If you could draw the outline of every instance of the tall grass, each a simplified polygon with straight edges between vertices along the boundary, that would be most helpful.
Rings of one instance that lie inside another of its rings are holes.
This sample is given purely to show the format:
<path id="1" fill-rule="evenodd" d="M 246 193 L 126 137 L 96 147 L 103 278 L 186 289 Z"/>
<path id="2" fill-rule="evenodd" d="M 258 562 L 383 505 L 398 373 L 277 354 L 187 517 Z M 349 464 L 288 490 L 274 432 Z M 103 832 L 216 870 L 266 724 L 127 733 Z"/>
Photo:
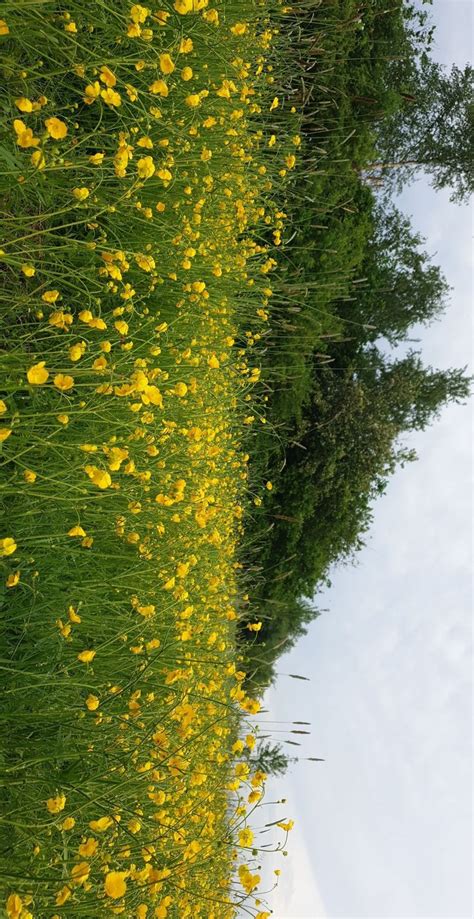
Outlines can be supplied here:
<path id="1" fill-rule="evenodd" d="M 237 551 L 247 499 L 248 430 L 265 422 L 255 345 L 266 335 L 271 283 L 284 217 L 279 207 L 298 141 L 290 135 L 272 140 L 274 114 L 282 104 L 274 89 L 272 42 L 275 36 L 265 3 L 216 3 L 182 0 L 151 8 L 138 5 L 44 1 L 1 3 L 0 274 L 2 528 L 0 545 L 3 590 L 0 664 L 3 685 L 1 778 L 0 872 L 8 917 L 91 917 L 111 913 L 138 916 L 227 918 L 240 907 L 261 918 L 247 815 L 259 802 L 265 775 L 251 772 L 241 755 L 255 743 L 252 729 L 241 724 L 260 707 L 243 689 L 234 643 L 235 625 L 248 600 L 239 587 Z"/>

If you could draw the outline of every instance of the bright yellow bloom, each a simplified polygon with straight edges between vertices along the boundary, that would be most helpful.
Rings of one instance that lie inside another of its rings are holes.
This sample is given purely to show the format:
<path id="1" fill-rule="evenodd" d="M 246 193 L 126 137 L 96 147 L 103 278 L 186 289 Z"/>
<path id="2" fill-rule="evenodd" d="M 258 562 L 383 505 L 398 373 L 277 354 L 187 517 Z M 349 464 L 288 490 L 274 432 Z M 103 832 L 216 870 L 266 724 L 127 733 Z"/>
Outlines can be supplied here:
<path id="1" fill-rule="evenodd" d="M 286 822 L 281 822 L 277 823 L 277 826 L 284 830 L 286 832 L 290 832 L 294 825 L 294 820 L 290 820 Z"/>
<path id="2" fill-rule="evenodd" d="M 4 400 L 0 399 L 0 415 L 1 415 L 7 412 L 7 406 Z"/>
<path id="3" fill-rule="evenodd" d="M 52 138 L 56 140 L 60 140 L 65 138 L 68 132 L 68 128 L 65 122 L 58 118 L 54 116 L 45 120 L 44 124 L 48 133 Z"/>
<path id="4" fill-rule="evenodd" d="M 61 293 L 57 290 L 46 290 L 42 295 L 42 299 L 45 303 L 50 304 L 55 304 Z"/>
<path id="5" fill-rule="evenodd" d="M 97 153 L 90 156 L 89 157 L 89 162 L 93 165 L 97 165 L 95 166 L 101 165 L 105 156 L 106 155 L 102 152 L 97 152 Z"/>
<path id="6" fill-rule="evenodd" d="M 183 81 L 187 82 L 191 80 L 193 76 L 193 71 L 191 67 L 187 66 L 182 69 L 181 73 L 181 77 Z"/>
<path id="7" fill-rule="evenodd" d="M 167 97 L 169 93 L 168 87 L 166 83 L 163 79 L 157 79 L 149 86 L 149 90 L 152 94 L 159 95 L 162 97 Z"/>
<path id="8" fill-rule="evenodd" d="M 58 414 L 57 417 L 58 422 L 64 425 L 67 425 L 69 421 L 69 416 L 66 414 Z"/>
<path id="9" fill-rule="evenodd" d="M 150 9 L 139 4 L 134 4 L 131 8 L 130 12 L 130 16 L 133 22 L 139 24 L 144 24 L 146 20 L 150 14 Z"/>
<path id="10" fill-rule="evenodd" d="M 198 94 L 189 94 L 185 99 L 185 104 L 189 107 L 193 108 L 198 107 L 201 103 L 201 96 Z"/>
<path id="11" fill-rule="evenodd" d="M 174 4 L 174 8 L 180 15 L 185 15 L 193 10 L 193 0 L 175 0 Z"/>
<path id="12" fill-rule="evenodd" d="M 100 82 L 94 80 L 94 83 L 90 84 L 85 87 L 83 101 L 89 105 L 93 103 L 99 96 L 101 92 Z"/>
<path id="13" fill-rule="evenodd" d="M 66 796 L 60 792 L 56 797 L 47 799 L 46 805 L 48 810 L 51 814 L 55 814 L 60 812 L 64 809 L 66 802 Z"/>
<path id="14" fill-rule="evenodd" d="M 30 469 L 25 469 L 23 475 L 24 478 L 27 483 L 34 483 L 37 477 L 37 473 Z"/>
<path id="15" fill-rule="evenodd" d="M 9 589 L 14 587 L 19 583 L 20 579 L 20 571 L 15 571 L 17 572 L 12 573 L 8 576 L 6 581 L 6 585 Z"/>
<path id="16" fill-rule="evenodd" d="M 107 873 L 104 884 L 105 893 L 111 898 L 116 899 L 123 897 L 127 889 L 127 885 L 125 880 L 127 873 L 123 871 L 112 871 Z"/>
<path id="17" fill-rule="evenodd" d="M 67 535 L 71 537 L 85 537 L 86 535 L 86 531 L 79 525 L 75 525 L 69 530 Z"/>
<path id="18" fill-rule="evenodd" d="M 190 53 L 193 49 L 193 43 L 192 39 L 188 38 L 182 38 L 180 44 L 179 49 L 179 53 L 185 54 Z"/>
<path id="19" fill-rule="evenodd" d="M 117 320 L 114 324 L 114 325 L 116 329 L 119 333 L 120 335 L 125 336 L 128 334 L 128 330 L 129 328 L 127 322 L 123 320 Z"/>
<path id="20" fill-rule="evenodd" d="M 244 847 L 248 847 L 252 845 L 254 837 L 252 832 L 250 828 L 245 828 L 239 832 L 238 837 L 239 845 Z"/>
<path id="21" fill-rule="evenodd" d="M 31 277 L 35 275 L 36 270 L 34 266 L 30 264 L 22 264 L 21 269 L 22 273 L 27 277 Z"/>
<path id="22" fill-rule="evenodd" d="M 13 429 L 4 427 L 0 427 L 0 443 L 5 441 L 11 434 Z"/>
<path id="23" fill-rule="evenodd" d="M 71 880 L 74 885 L 80 886 L 85 883 L 90 873 L 90 865 L 86 862 L 80 862 L 72 867 L 71 872 Z"/>
<path id="24" fill-rule="evenodd" d="M 257 622 L 253 623 L 248 623 L 246 627 L 249 631 L 258 632 L 261 630 L 262 626 L 262 622 Z"/>
<path id="25" fill-rule="evenodd" d="M 151 156 L 146 156 L 146 157 L 139 159 L 137 163 L 137 170 L 139 178 L 144 179 L 150 178 L 154 175 L 155 171 L 155 166 L 153 160 Z"/>
<path id="26" fill-rule="evenodd" d="M 64 28 L 65 31 L 69 33 L 77 33 L 77 26 L 75 22 L 74 21 L 70 21 L 70 22 L 65 23 Z"/>
<path id="27" fill-rule="evenodd" d="M 112 826 L 114 822 L 112 818 L 108 816 L 105 816 L 95 820 L 90 821 L 89 825 L 90 829 L 96 832 L 103 832 Z"/>
<path id="28" fill-rule="evenodd" d="M 174 391 L 177 396 L 181 398 L 187 395 L 188 389 L 187 385 L 183 382 L 180 382 L 175 385 Z"/>
<path id="29" fill-rule="evenodd" d="M 78 201 L 82 201 L 88 198 L 90 193 L 88 188 L 84 187 L 75 187 L 72 192 L 73 195 Z"/>
<path id="30" fill-rule="evenodd" d="M 72 895 L 72 891 L 70 887 L 65 884 L 57 894 L 55 900 L 55 904 L 59 906 L 63 905 Z"/>
<path id="31" fill-rule="evenodd" d="M 85 466 L 85 471 L 93 483 L 94 484 L 101 489 L 109 488 L 112 482 L 110 474 L 106 471 L 91 465 Z"/>
<path id="32" fill-rule="evenodd" d="M 0 36 L 4 36 L 9 34 L 9 29 L 8 25 L 4 19 L 0 19 Z"/>
<path id="33" fill-rule="evenodd" d="M 100 95 L 106 104 L 113 107 L 117 107 L 121 105 L 121 97 L 118 92 L 111 88 L 106 88 L 108 89 L 101 90 Z"/>
<path id="34" fill-rule="evenodd" d="M 93 694 L 89 694 L 85 701 L 85 704 L 89 711 L 93 711 L 98 708 L 100 704 L 100 700 L 97 696 Z"/>
<path id="35" fill-rule="evenodd" d="M 66 392 L 73 388 L 74 384 L 74 378 L 69 375 L 60 373 L 55 375 L 54 380 L 54 385 L 60 390 Z"/>
<path id="36" fill-rule="evenodd" d="M 83 663 L 91 663 L 96 655 L 96 650 L 84 650 L 77 655 L 78 660 Z"/>
<path id="37" fill-rule="evenodd" d="M 16 135 L 16 142 L 20 147 L 25 148 L 34 147 L 39 145 L 40 139 L 35 137 L 31 129 L 27 127 L 21 119 L 14 119 L 13 125 Z"/>
<path id="38" fill-rule="evenodd" d="M 78 851 L 80 856 L 88 858 L 92 857 L 95 853 L 98 847 L 98 841 L 92 837 L 88 837 L 86 841 L 79 846 Z"/>
<path id="39" fill-rule="evenodd" d="M 243 35 L 246 33 L 247 29 L 247 24 L 245 23 L 237 22 L 232 26 L 230 30 L 234 35 L 239 36 Z"/>
<path id="40" fill-rule="evenodd" d="M 117 79 L 114 73 L 104 64 L 100 69 L 100 73 L 99 78 L 107 87 L 112 88 L 116 85 Z"/>
<path id="41" fill-rule="evenodd" d="M 61 828 L 66 831 L 70 830 L 74 827 L 76 822 L 74 818 L 70 816 L 70 817 L 65 818 L 61 825 Z"/>
<path id="42" fill-rule="evenodd" d="M 29 113 L 33 111 L 33 104 L 29 98 L 21 97 L 17 99 L 16 98 L 15 103 L 16 107 L 23 113 Z"/>
<path id="43" fill-rule="evenodd" d="M 40 385 L 45 384 L 49 377 L 49 372 L 45 366 L 45 361 L 41 361 L 29 368 L 27 372 L 27 376 L 28 382 L 32 385 Z"/>
<path id="44" fill-rule="evenodd" d="M 163 74 L 167 75 L 171 74 L 175 70 L 175 66 L 169 54 L 167 53 L 161 53 L 159 59 L 159 63 L 160 69 Z"/>

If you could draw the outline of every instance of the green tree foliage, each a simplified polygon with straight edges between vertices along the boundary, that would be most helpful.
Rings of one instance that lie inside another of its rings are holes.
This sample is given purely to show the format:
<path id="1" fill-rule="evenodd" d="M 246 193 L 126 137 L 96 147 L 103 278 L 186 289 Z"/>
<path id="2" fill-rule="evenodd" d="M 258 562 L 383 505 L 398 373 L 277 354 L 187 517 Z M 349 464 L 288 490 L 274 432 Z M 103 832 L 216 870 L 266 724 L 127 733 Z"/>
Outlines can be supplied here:
<path id="1" fill-rule="evenodd" d="M 302 635 L 318 611 L 301 598 L 313 596 L 318 585 L 327 581 L 334 563 L 350 560 L 363 544 L 372 520 L 372 507 L 397 465 L 416 458 L 404 444 L 404 435 L 426 428 L 446 404 L 467 399 L 470 383 L 460 370 L 441 371 L 423 366 L 420 355 L 409 350 L 410 335 L 439 318 L 446 307 L 449 288 L 444 277 L 423 247 L 424 241 L 389 200 L 389 194 L 410 178 L 421 165 L 430 172 L 435 188 L 451 187 L 455 199 L 462 200 L 473 184 L 472 68 L 444 70 L 429 59 L 433 30 L 426 10 L 414 4 L 381 0 L 326 0 L 321 5 L 307 1 L 287 20 L 292 49 L 286 90 L 303 108 L 303 165 L 288 210 L 291 237 L 281 255 L 280 282 L 271 300 L 272 319 L 263 354 L 267 424 L 250 436 L 251 471 L 257 483 L 270 478 L 274 486 L 263 504 L 249 513 L 242 562 L 252 585 L 249 621 L 262 620 L 261 632 L 248 632 L 243 620 L 240 631 L 243 665 L 254 690 L 271 683 L 276 659 Z M 284 114 L 277 109 L 274 130 L 284 129 Z M 391 353 L 391 347 L 402 345 L 403 358 Z"/>

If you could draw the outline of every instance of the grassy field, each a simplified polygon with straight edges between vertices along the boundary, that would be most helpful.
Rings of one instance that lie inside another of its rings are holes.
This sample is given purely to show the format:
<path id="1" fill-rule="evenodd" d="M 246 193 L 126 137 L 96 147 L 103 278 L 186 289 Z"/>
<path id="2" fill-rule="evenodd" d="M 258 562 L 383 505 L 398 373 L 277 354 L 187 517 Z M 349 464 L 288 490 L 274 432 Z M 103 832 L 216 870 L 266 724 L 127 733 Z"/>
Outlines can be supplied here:
<path id="1" fill-rule="evenodd" d="M 21 2 L 0 3 L 0 237 L 1 439 L 2 707 L 0 871 L 4 913 L 9 919 L 124 916 L 225 919 L 240 908 L 261 919 L 269 915 L 258 899 L 259 859 L 247 821 L 262 797 L 265 775 L 250 770 L 244 754 L 253 748 L 259 703 L 246 695 L 235 649 L 235 627 L 248 602 L 240 583 L 237 554 L 246 508 L 265 499 L 265 483 L 251 495 L 246 476 L 253 428 L 264 423 L 265 393 L 259 382 L 258 345 L 266 335 L 272 276 L 285 215 L 281 208 L 300 138 L 290 130 L 279 136 L 282 102 L 275 88 L 273 69 L 279 39 L 267 3 L 180 0 L 151 7 L 114 2 Z M 283 822 L 274 843 L 280 847 L 290 824 Z"/>

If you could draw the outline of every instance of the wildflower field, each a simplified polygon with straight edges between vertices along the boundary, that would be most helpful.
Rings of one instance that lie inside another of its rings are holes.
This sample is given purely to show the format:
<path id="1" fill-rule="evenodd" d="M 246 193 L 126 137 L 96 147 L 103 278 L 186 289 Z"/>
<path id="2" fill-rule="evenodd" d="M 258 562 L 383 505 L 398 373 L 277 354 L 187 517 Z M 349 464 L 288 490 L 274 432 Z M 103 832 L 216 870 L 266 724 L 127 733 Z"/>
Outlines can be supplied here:
<path id="1" fill-rule="evenodd" d="M 118 914 L 133 917 L 227 919 L 240 911 L 260 919 L 270 915 L 258 896 L 260 855 L 247 822 L 263 794 L 265 774 L 251 770 L 244 755 L 254 746 L 259 702 L 247 696 L 235 644 L 235 630 L 248 601 L 237 555 L 246 512 L 264 499 L 271 482 L 250 487 L 247 469 L 253 430 L 265 423 L 265 388 L 259 380 L 259 351 L 265 338 L 284 215 L 284 198 L 299 142 L 294 112 L 283 112 L 272 74 L 278 55 L 278 14 L 267 2 L 182 0 L 154 5 L 14 0 L 0 3 L 0 149 L 1 489 L 2 671 L 0 872 L 3 914 L 11 919 L 60 919 Z M 291 824 L 282 822 L 274 841 L 279 846 Z M 280 138 L 280 118 L 288 125 Z"/>

